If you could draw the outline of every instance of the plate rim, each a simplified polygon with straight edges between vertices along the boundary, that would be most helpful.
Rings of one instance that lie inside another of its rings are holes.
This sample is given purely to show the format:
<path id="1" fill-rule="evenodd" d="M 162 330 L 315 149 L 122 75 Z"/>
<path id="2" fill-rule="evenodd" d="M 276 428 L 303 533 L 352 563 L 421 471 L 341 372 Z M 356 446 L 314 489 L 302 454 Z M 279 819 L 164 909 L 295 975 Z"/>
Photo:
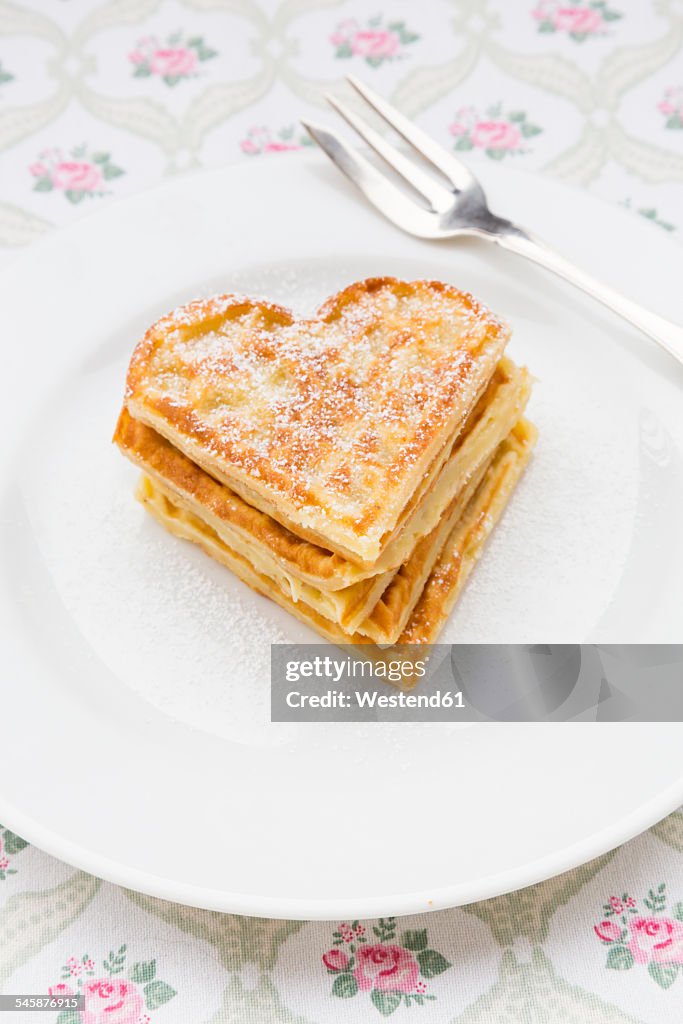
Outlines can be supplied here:
<path id="1" fill-rule="evenodd" d="M 152 875 L 90 852 L 44 828 L 31 817 L 23 815 L 0 798 L 0 820 L 32 845 L 67 864 L 110 883 L 149 896 L 201 909 L 248 916 L 303 921 L 404 916 L 455 908 L 511 893 L 542 882 L 588 863 L 644 833 L 683 805 L 683 776 L 678 781 L 619 820 L 617 827 L 612 823 L 584 840 L 556 851 L 538 861 L 530 861 L 514 871 L 486 876 L 475 885 L 458 884 L 384 897 L 312 899 L 308 898 L 266 897 L 262 905 L 253 894 L 234 893 L 191 885 Z"/>

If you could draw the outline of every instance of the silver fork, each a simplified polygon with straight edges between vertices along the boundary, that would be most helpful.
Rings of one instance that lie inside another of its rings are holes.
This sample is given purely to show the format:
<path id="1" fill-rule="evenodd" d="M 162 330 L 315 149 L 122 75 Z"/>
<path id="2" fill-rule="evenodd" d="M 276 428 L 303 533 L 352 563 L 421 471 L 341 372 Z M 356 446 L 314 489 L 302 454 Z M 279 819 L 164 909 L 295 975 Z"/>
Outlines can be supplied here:
<path id="1" fill-rule="evenodd" d="M 330 129 L 305 121 L 301 122 L 311 136 L 341 170 L 388 219 L 410 234 L 429 239 L 470 236 L 489 240 L 552 271 L 601 302 L 628 321 L 683 363 L 683 328 L 634 302 L 614 289 L 601 283 L 554 251 L 532 233 L 491 211 L 480 183 L 462 162 L 435 142 L 397 110 L 357 78 L 349 76 L 347 80 L 362 97 L 431 167 L 442 175 L 447 185 L 403 154 L 346 105 L 330 94 L 325 98 L 358 134 L 428 205 L 421 205 Z"/>

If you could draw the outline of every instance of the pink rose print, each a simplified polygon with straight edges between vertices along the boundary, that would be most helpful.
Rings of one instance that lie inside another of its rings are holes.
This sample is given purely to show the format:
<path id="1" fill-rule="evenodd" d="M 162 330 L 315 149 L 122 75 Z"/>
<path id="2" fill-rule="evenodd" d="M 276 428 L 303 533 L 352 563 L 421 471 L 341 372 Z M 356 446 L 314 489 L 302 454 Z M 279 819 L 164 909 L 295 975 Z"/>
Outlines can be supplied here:
<path id="1" fill-rule="evenodd" d="M 519 111 L 505 113 L 501 104 L 497 103 L 487 109 L 483 118 L 473 107 L 462 107 L 456 113 L 456 117 L 449 127 L 449 132 L 455 138 L 454 149 L 462 151 L 477 149 L 482 150 L 489 158 L 501 160 L 507 155 L 513 155 L 527 152 L 526 140 L 541 133 L 542 129 L 528 121 L 526 113 Z"/>
<path id="2" fill-rule="evenodd" d="M 201 64 L 217 56 L 217 51 L 208 47 L 201 36 L 185 37 L 181 32 L 174 32 L 162 42 L 157 37 L 149 36 L 138 40 L 135 49 L 128 54 L 128 59 L 133 67 L 133 76 L 138 78 L 157 77 L 169 86 L 176 86 L 179 82 L 197 76 Z"/>
<path id="3" fill-rule="evenodd" d="M 414 991 L 419 975 L 419 965 L 411 952 L 399 946 L 376 944 L 363 946 L 358 953 L 358 965 L 353 973 L 361 991 L 369 991 L 375 988 L 381 991 L 389 991 L 409 993 Z"/>
<path id="4" fill-rule="evenodd" d="M 349 958 L 346 953 L 338 949 L 332 949 L 325 953 L 322 958 L 323 962 L 328 969 L 335 972 L 344 970 L 349 965 Z"/>
<path id="5" fill-rule="evenodd" d="M 297 133 L 295 127 L 291 125 L 281 129 L 274 135 L 265 127 L 254 126 L 250 128 L 245 138 L 240 141 L 240 148 L 242 153 L 248 156 L 253 156 L 268 153 L 294 151 L 313 145 L 308 134 Z"/>
<path id="6" fill-rule="evenodd" d="M 586 35 L 598 32 L 602 29 L 604 23 L 601 15 L 596 9 L 576 7 L 562 7 L 557 10 L 554 19 L 555 28 L 559 31 L 574 34 Z"/>
<path id="7" fill-rule="evenodd" d="M 415 931 L 407 930 L 398 937 L 396 918 L 381 919 L 372 929 L 376 941 L 368 942 L 366 935 L 367 928 L 358 921 L 341 923 L 333 933 L 333 947 L 322 955 L 322 961 L 329 974 L 333 974 L 332 994 L 337 997 L 347 999 L 362 993 L 368 994 L 371 1004 L 384 1016 L 391 1014 L 401 1005 L 408 1007 L 435 1000 L 436 996 L 428 991 L 428 982 L 450 968 L 451 964 L 437 951 L 429 947 L 427 929 Z"/>
<path id="8" fill-rule="evenodd" d="M 58 148 L 46 149 L 39 154 L 39 160 L 29 165 L 29 171 L 34 179 L 34 190 L 41 192 L 59 191 L 72 203 L 77 203 L 88 197 L 102 196 L 108 193 L 105 183 L 124 174 L 124 171 L 113 163 L 108 153 L 89 153 L 85 145 L 75 147 L 66 155 Z"/>
<path id="9" fill-rule="evenodd" d="M 619 971 L 630 970 L 636 966 L 645 967 L 650 978 L 663 989 L 668 989 L 676 980 L 683 965 L 683 903 L 679 901 L 674 906 L 670 915 L 666 914 L 668 899 L 664 882 L 655 889 L 650 889 L 642 901 L 646 914 L 640 910 L 636 899 L 626 893 L 621 896 L 611 896 L 603 906 L 604 919 L 594 926 L 594 932 L 604 945 L 608 946 L 606 968 Z"/>
<path id="10" fill-rule="evenodd" d="M 605 942 L 616 942 L 620 940 L 622 933 L 622 929 L 613 921 L 604 920 L 598 925 L 594 926 L 594 930 L 598 937 Z"/>
<path id="11" fill-rule="evenodd" d="M 135 984 L 120 979 L 103 977 L 89 981 L 83 986 L 84 1008 L 82 1015 L 82 1024 L 136 1024 L 144 1005 L 144 1001 Z"/>
<path id="12" fill-rule="evenodd" d="M 564 6 L 559 0 L 540 0 L 532 14 L 538 24 L 538 32 L 551 33 L 557 32 L 565 34 L 575 41 L 580 42 L 592 37 L 605 34 L 607 23 L 615 21 L 622 17 L 621 13 L 608 7 L 607 0 L 592 0 Z"/>
<path id="13" fill-rule="evenodd" d="M 97 166 L 87 161 L 62 161 L 55 166 L 52 171 L 52 183 L 54 188 L 66 191 L 71 190 L 89 192 L 96 190 L 102 183 L 101 174 Z"/>
<path id="14" fill-rule="evenodd" d="M 354 19 L 347 19 L 339 23 L 328 39 L 335 48 L 336 59 L 362 58 L 370 67 L 376 68 L 387 62 L 401 58 L 406 55 L 402 51 L 407 46 L 419 40 L 419 35 L 408 29 L 403 21 L 385 22 L 381 16 L 377 16 L 362 24 Z"/>
<path id="15" fill-rule="evenodd" d="M 63 997 L 73 996 L 75 993 L 71 986 L 64 983 L 60 983 L 48 987 L 48 994 L 52 996 Z"/>
<path id="16" fill-rule="evenodd" d="M 628 946 L 636 963 L 647 964 L 651 962 L 683 964 L 683 924 L 670 918 L 636 917 L 630 924 L 631 937 Z"/>
<path id="17" fill-rule="evenodd" d="M 352 51 L 354 56 L 371 57 L 382 59 L 393 57 L 400 48 L 400 39 L 390 31 L 381 31 L 361 30 L 356 33 L 352 40 Z"/>
<path id="18" fill-rule="evenodd" d="M 670 130 L 683 130 L 683 86 L 669 88 L 664 92 L 664 97 L 657 106 L 660 113 L 666 116 L 665 127 Z"/>
<path id="19" fill-rule="evenodd" d="M 142 961 L 127 965 L 127 947 L 124 943 L 118 950 L 112 950 L 100 963 L 86 954 L 80 957 L 70 956 L 62 968 L 62 981 L 49 987 L 49 993 L 56 996 L 82 995 L 84 1005 L 79 1017 L 82 1024 L 149 1024 L 150 1018 L 146 1011 L 156 1011 L 177 994 L 172 987 L 158 978 L 156 960 Z"/>
<path id="20" fill-rule="evenodd" d="M 471 135 L 472 142 L 475 148 L 514 150 L 520 146 L 522 137 L 518 129 L 507 121 L 481 121 L 476 124 Z"/>
<path id="21" fill-rule="evenodd" d="M 192 75 L 196 69 L 197 57 L 194 51 L 188 48 L 179 47 L 156 50 L 152 56 L 150 65 L 152 73 L 163 78 L 170 77 L 180 78 Z"/>

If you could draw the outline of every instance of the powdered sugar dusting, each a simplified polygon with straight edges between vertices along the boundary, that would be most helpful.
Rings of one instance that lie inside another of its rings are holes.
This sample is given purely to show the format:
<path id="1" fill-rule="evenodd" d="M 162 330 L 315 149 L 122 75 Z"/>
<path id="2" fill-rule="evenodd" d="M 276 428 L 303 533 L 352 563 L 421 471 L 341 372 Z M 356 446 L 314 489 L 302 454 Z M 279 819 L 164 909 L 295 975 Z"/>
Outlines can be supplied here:
<path id="1" fill-rule="evenodd" d="M 229 473 L 237 471 L 245 482 L 262 481 L 268 495 L 293 503 L 303 524 L 325 529 L 325 519 L 335 519 L 335 534 L 328 525 L 330 539 L 346 538 L 353 549 L 356 534 L 377 542 L 394 524 L 416 481 L 415 466 L 423 473 L 432 449 L 473 402 L 502 348 L 507 334 L 500 323 L 468 296 L 437 286 L 386 281 L 354 286 L 324 306 L 318 319 L 295 322 L 283 309 L 230 295 L 190 304 L 161 321 L 136 353 L 129 395 L 138 407 L 189 437 Z"/>

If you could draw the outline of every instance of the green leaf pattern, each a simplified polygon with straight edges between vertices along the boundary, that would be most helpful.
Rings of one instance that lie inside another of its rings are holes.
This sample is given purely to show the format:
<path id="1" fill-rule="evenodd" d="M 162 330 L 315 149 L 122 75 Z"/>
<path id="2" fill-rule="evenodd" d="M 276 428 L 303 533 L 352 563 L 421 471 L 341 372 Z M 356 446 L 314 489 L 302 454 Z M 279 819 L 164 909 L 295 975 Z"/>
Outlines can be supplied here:
<path id="1" fill-rule="evenodd" d="M 28 842 L 0 824 L 0 882 L 8 880 L 12 875 L 16 875 L 18 870 L 16 867 L 14 858 L 28 846 Z"/>

